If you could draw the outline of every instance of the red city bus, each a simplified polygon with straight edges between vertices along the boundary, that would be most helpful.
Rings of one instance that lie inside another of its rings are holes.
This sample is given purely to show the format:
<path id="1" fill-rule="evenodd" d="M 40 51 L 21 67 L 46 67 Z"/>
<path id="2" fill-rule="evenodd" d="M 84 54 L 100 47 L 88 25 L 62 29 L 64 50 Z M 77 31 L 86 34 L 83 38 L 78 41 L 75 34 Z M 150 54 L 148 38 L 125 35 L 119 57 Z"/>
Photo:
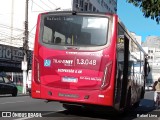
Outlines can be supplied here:
<path id="1" fill-rule="evenodd" d="M 70 12 L 58 11 L 60 12 L 51 12 L 39 14 L 37 23 L 32 69 L 32 98 L 45 99 L 49 101 L 59 101 L 64 104 L 64 108 L 71 109 L 71 105 L 111 108 L 118 111 L 125 110 L 123 109 L 133 105 L 138 105 L 139 101 L 143 98 L 145 91 L 145 80 L 148 73 L 147 55 L 138 43 L 119 20 L 117 15 L 113 14 L 98 13 Z"/>

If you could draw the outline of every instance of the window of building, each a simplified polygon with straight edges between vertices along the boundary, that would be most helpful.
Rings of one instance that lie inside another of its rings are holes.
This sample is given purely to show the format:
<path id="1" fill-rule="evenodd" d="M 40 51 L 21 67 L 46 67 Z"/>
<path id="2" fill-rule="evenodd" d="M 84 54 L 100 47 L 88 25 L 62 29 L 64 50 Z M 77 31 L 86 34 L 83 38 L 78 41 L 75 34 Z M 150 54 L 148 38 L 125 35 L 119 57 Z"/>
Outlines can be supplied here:
<path id="1" fill-rule="evenodd" d="M 110 13 L 110 8 L 108 9 L 109 11 Z"/>
<path id="2" fill-rule="evenodd" d="M 96 8 L 94 6 L 93 9 L 94 13 L 96 10 Z"/>
<path id="3" fill-rule="evenodd" d="M 92 5 L 93 4 L 89 3 L 89 11 L 92 11 Z"/>
<path id="4" fill-rule="evenodd" d="M 79 9 L 77 8 L 79 8 L 79 4 L 75 4 L 75 8 Z"/>
<path id="5" fill-rule="evenodd" d="M 116 13 L 117 9 L 117 8 L 115 7 L 114 9 Z"/>
<path id="6" fill-rule="evenodd" d="M 106 6 L 107 10 L 109 8 L 107 4 Z"/>
<path id="7" fill-rule="evenodd" d="M 77 0 L 74 2 L 78 4 L 78 1 L 80 0 Z"/>
<path id="8" fill-rule="evenodd" d="M 75 8 L 79 9 L 80 5 L 79 7 L 79 0 L 75 0 Z"/>
<path id="9" fill-rule="evenodd" d="M 88 3 L 85 3 L 84 6 L 84 11 L 88 11 Z"/>
<path id="10" fill-rule="evenodd" d="M 80 7 L 83 8 L 84 2 L 83 0 L 80 0 Z"/>

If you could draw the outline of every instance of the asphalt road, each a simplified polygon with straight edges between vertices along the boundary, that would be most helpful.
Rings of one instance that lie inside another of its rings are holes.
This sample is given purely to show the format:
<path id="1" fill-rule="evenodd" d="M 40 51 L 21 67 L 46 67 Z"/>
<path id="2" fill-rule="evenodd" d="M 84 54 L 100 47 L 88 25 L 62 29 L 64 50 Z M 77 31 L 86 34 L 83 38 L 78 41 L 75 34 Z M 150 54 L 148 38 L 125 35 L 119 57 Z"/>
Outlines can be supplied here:
<path id="1" fill-rule="evenodd" d="M 49 119 L 56 120 L 108 120 L 112 119 L 119 120 L 160 120 L 160 109 L 158 110 L 155 109 L 153 102 L 153 92 L 151 91 L 147 92 L 146 91 L 145 97 L 141 102 L 139 107 L 135 110 L 130 110 L 128 114 L 124 116 L 117 116 L 113 114 L 99 114 L 95 112 L 91 111 L 75 111 L 71 113 L 63 108 L 61 103 L 57 102 L 52 102 L 46 103 L 45 100 L 33 99 L 30 97 L 21 95 L 16 97 L 6 96 L 0 96 L 0 108 L 1 114 L 0 116 L 4 115 L 3 119 L 1 116 L 0 120 L 38 120 L 51 120 Z M 6 117 L 10 115 L 13 117 Z M 25 116 L 29 117 L 27 118 L 23 117 Z M 158 117 L 159 115 L 159 119 Z"/>

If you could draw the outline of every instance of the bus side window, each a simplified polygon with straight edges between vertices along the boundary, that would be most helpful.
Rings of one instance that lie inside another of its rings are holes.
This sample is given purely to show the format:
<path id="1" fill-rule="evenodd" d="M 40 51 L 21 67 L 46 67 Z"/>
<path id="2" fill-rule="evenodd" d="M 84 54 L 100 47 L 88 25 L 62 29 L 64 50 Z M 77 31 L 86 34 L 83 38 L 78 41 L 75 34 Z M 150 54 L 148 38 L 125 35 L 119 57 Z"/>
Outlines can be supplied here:
<path id="1" fill-rule="evenodd" d="M 44 28 L 43 33 L 44 31 L 43 38 L 43 42 L 47 43 L 51 43 L 52 37 L 52 32 L 51 28 L 50 28 L 46 26 L 44 26 Z"/>

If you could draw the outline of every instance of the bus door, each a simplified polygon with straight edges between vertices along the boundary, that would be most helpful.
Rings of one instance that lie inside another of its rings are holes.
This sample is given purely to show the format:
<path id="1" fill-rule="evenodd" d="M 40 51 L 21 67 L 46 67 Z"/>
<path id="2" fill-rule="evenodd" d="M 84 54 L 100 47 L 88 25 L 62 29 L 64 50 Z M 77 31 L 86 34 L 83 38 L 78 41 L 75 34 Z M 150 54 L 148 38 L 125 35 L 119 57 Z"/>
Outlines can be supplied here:
<path id="1" fill-rule="evenodd" d="M 123 108 L 125 105 L 127 101 L 131 101 L 128 99 L 132 98 L 128 95 L 131 93 L 129 90 L 127 90 L 129 80 L 128 82 L 128 67 L 129 61 L 128 63 L 129 57 L 129 38 L 128 40 L 127 36 L 124 35 L 124 60 L 122 64 L 123 64 L 123 76 L 121 90 L 121 95 L 120 108 Z"/>

